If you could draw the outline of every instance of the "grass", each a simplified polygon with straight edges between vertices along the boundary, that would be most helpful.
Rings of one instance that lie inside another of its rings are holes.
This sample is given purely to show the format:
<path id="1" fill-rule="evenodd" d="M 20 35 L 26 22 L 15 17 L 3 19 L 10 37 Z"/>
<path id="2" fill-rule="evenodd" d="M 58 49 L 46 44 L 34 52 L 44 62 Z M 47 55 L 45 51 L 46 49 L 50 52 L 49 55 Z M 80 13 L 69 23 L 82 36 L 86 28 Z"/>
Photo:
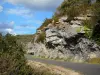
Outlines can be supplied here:
<path id="1" fill-rule="evenodd" d="M 18 42 L 21 42 L 25 44 L 29 42 L 31 42 L 34 37 L 34 35 L 17 35 L 16 37 Z"/>
<path id="2" fill-rule="evenodd" d="M 69 18 L 70 20 L 74 18 L 75 17 L 79 16 L 81 14 L 86 14 L 87 12 L 87 8 L 88 10 L 90 6 L 89 6 L 88 2 L 85 2 L 81 0 L 70 0 L 66 1 L 66 0 L 61 4 L 62 5 L 58 7 L 57 11 L 59 11 L 59 14 L 58 15 L 62 16 L 67 15 L 68 16 L 68 20 Z"/>
<path id="3" fill-rule="evenodd" d="M 61 67 L 52 65 L 40 63 L 41 62 L 30 61 L 29 59 L 28 64 L 29 65 L 36 71 L 33 71 L 39 73 L 37 74 L 39 75 L 83 75 L 70 69 L 66 69 Z M 36 74 L 34 74 L 34 75 L 38 75 Z M 34 66 L 34 64 L 35 64 L 35 65 Z"/>
<path id="4" fill-rule="evenodd" d="M 65 59 L 65 58 L 60 59 L 62 58 L 58 58 L 52 59 L 54 58 L 49 58 L 41 57 L 33 56 L 31 57 L 36 58 L 48 60 L 49 59 L 50 60 L 63 61 L 72 62 L 77 63 L 79 62 L 73 62 L 75 61 L 71 60 L 73 58 L 70 57 Z M 79 63 L 81 63 L 94 64 L 100 64 L 100 58 L 93 58 L 86 61 L 82 62 Z"/>
<path id="5" fill-rule="evenodd" d="M 87 61 L 87 62 L 93 64 L 100 64 L 100 58 L 92 58 Z"/>
<path id="6" fill-rule="evenodd" d="M 46 36 L 45 32 L 41 32 L 43 33 L 39 34 L 38 39 L 36 41 L 37 43 L 42 42 L 43 44 Z"/>
<path id="7" fill-rule="evenodd" d="M 32 69 L 28 66 L 26 64 L 26 60 L 24 56 L 24 52 L 25 53 L 21 44 L 17 43 L 16 38 L 15 36 L 8 34 L 4 36 L 1 35 L 0 38 L 1 38 L 0 41 L 0 75 L 32 75 L 32 70 L 31 72 Z"/>
<path id="8" fill-rule="evenodd" d="M 45 56 L 40 56 L 42 57 L 38 56 L 33 56 L 31 57 L 36 58 L 48 60 L 49 59 L 50 60 L 63 61 L 71 62 L 78 63 L 86 63 L 84 61 L 82 62 L 76 62 L 75 59 L 74 61 L 72 57 L 64 58 L 57 58 L 59 57 L 55 58 L 45 58 Z"/>
<path id="9" fill-rule="evenodd" d="M 47 25 L 48 27 L 48 24 L 52 22 L 52 19 L 48 19 L 46 18 L 42 24 L 37 30 L 41 30 L 44 31 L 44 29 Z"/>
<path id="10" fill-rule="evenodd" d="M 45 56 L 40 56 L 42 57 L 36 56 L 31 56 L 34 58 L 45 59 L 53 60 L 62 61 L 67 61 L 67 59 L 55 58 L 56 59 L 52 58 L 45 58 Z"/>

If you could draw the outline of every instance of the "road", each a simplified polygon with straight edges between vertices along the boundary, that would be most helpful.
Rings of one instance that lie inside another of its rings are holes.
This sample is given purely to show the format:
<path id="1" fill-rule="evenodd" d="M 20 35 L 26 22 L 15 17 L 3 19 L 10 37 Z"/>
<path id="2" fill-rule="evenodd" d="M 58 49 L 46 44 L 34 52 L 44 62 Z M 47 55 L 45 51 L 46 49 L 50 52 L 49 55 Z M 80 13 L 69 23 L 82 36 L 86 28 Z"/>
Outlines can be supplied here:
<path id="1" fill-rule="evenodd" d="M 65 68 L 69 68 L 78 72 L 80 72 L 84 74 L 85 75 L 100 75 L 100 65 L 98 64 L 91 64 L 77 63 L 73 63 L 69 62 L 61 61 L 50 60 L 37 58 L 33 58 L 32 55 L 25 55 L 28 60 L 34 60 L 35 61 L 44 63 L 49 64 L 60 66 Z"/>

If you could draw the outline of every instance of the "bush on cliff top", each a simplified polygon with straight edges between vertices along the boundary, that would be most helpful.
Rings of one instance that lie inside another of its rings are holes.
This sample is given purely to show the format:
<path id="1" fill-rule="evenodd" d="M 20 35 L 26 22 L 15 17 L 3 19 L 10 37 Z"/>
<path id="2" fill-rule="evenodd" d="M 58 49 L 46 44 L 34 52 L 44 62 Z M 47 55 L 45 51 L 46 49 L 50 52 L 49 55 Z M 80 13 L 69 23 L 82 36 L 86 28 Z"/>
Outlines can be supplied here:
<path id="1" fill-rule="evenodd" d="M 43 30 L 44 28 L 45 27 L 50 23 L 52 22 L 52 19 L 48 19 L 46 18 L 42 24 L 37 30 Z"/>
<path id="2" fill-rule="evenodd" d="M 88 2 L 90 1 L 86 0 L 82 1 L 83 0 L 67 0 L 69 1 L 65 0 L 61 5 L 61 6 L 58 7 L 57 11 L 59 12 L 58 15 L 61 16 L 67 15 L 70 19 L 72 19 L 77 16 L 81 14 L 86 14 L 86 10 L 87 10 L 89 6 Z"/>

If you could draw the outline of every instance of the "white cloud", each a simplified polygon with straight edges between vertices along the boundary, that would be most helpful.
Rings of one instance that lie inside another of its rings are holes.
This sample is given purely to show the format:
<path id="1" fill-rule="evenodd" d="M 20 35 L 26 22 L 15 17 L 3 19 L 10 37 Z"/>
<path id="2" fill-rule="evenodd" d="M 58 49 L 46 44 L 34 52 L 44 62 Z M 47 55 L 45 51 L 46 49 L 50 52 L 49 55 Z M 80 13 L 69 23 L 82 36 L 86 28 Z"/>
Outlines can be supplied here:
<path id="1" fill-rule="evenodd" d="M 43 10 L 48 11 L 54 11 L 60 4 L 63 0 L 6 0 L 6 2 L 16 5 L 24 5 L 24 6 L 33 10 L 42 10 L 45 11 Z"/>
<path id="2" fill-rule="evenodd" d="M 10 9 L 6 12 L 9 14 L 13 14 L 25 17 L 25 18 L 29 18 L 33 17 L 33 13 L 29 10 L 24 8 L 17 7 L 17 8 Z"/>
<path id="3" fill-rule="evenodd" d="M 13 30 L 9 28 L 8 29 L 4 29 L 9 33 L 13 31 Z"/>
<path id="4" fill-rule="evenodd" d="M 4 11 L 3 10 L 3 7 L 1 5 L 0 7 L 0 12 Z"/>
<path id="5" fill-rule="evenodd" d="M 9 22 L 11 23 L 0 23 L 0 32 L 3 33 L 8 33 L 16 35 L 16 33 L 14 31 L 14 24 L 13 26 L 14 22 L 14 21 Z"/>
<path id="6" fill-rule="evenodd" d="M 36 27 L 33 25 L 26 24 L 20 25 L 15 25 L 14 27 L 15 22 L 14 21 L 10 21 L 12 22 L 0 23 L 0 33 L 7 34 L 5 33 L 9 33 L 15 35 L 20 34 L 24 34 L 33 33 L 35 28 L 36 31 Z"/>
<path id="7" fill-rule="evenodd" d="M 14 35 L 18 35 L 14 32 L 14 30 L 9 28 L 4 30 L 6 31 L 6 32 Z"/>

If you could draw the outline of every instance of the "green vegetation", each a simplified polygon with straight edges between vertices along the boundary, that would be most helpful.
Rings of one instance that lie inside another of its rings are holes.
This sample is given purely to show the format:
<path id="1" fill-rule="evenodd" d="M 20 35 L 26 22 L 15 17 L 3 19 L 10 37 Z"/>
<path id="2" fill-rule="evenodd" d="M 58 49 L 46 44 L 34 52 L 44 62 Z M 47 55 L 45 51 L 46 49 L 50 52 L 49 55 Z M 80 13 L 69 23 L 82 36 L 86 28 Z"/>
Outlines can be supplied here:
<path id="1" fill-rule="evenodd" d="M 99 44 L 100 46 L 100 7 L 99 9 L 100 5 L 100 1 L 98 0 L 97 3 L 93 4 L 92 7 L 93 14 L 94 16 L 92 18 L 92 22 L 94 26 L 93 27 L 92 39 L 96 41 L 98 45 Z M 98 23 L 98 28 L 97 25 L 97 21 Z"/>
<path id="2" fill-rule="evenodd" d="M 36 73 L 37 71 L 37 73 L 33 75 L 37 75 L 38 72 L 38 75 L 67 75 L 65 74 L 70 75 L 82 75 L 84 74 L 80 73 L 74 71 L 70 69 L 66 69 L 59 66 L 49 65 L 50 64 L 45 64 L 38 62 L 33 61 L 29 61 L 28 65 L 29 63 L 30 67 L 31 65 L 32 67 L 35 71 Z M 35 64 L 35 65 L 34 66 L 34 64 Z"/>
<path id="3" fill-rule="evenodd" d="M 18 42 L 23 42 L 21 43 L 25 44 L 32 41 L 32 38 L 34 38 L 34 35 L 17 35 L 16 38 Z"/>
<path id="4" fill-rule="evenodd" d="M 32 68 L 34 72 L 34 74 L 32 75 L 55 75 L 57 74 L 53 74 L 49 71 L 45 69 L 46 70 L 42 70 L 43 68 L 32 67 Z"/>
<path id="5" fill-rule="evenodd" d="M 93 4 L 90 3 L 90 0 L 64 0 L 64 1 L 57 9 L 55 13 L 52 17 L 52 19 L 45 19 L 44 23 L 42 24 L 40 28 L 38 28 L 38 30 L 42 30 L 43 32 L 44 28 L 45 27 L 54 20 L 55 23 L 58 22 L 59 18 L 66 15 L 68 16 L 68 19 L 65 21 L 69 22 L 75 18 L 73 17 L 75 17 L 82 15 L 86 15 L 88 14 L 93 15 L 89 17 L 92 19 L 88 20 L 84 20 L 82 25 L 83 25 L 86 31 L 85 30 L 85 35 L 87 38 L 95 40 L 100 46 L 100 34 L 98 30 L 94 30 L 95 26 L 98 20 L 99 22 L 100 18 L 100 7 L 99 9 L 100 5 L 100 0 L 97 0 L 97 2 Z M 38 39 L 45 39 L 43 38 L 44 36 L 44 34 L 42 32 L 43 36 L 39 35 L 42 37 Z M 96 32 L 95 35 L 96 36 L 92 35 L 95 33 L 94 32 Z M 80 31 L 80 29 L 77 30 Z"/>
<path id="6" fill-rule="evenodd" d="M 84 20 L 82 25 L 83 25 L 86 31 L 85 30 L 85 35 L 86 37 L 94 40 L 99 44 L 100 44 L 100 34 L 98 30 L 96 30 L 94 31 L 95 26 L 98 20 L 100 20 L 100 8 L 97 7 L 100 7 L 100 0 L 97 0 L 97 2 L 93 4 L 90 3 L 90 0 L 64 0 L 64 1 L 57 9 L 57 10 L 53 16 L 52 19 L 45 19 L 44 23 L 42 24 L 40 28 L 38 28 L 38 30 L 42 30 L 43 32 L 44 28 L 45 27 L 54 20 L 55 23 L 58 22 L 59 18 L 66 15 L 68 16 L 67 22 L 69 22 L 75 18 L 73 17 L 76 17 L 82 15 L 87 15 L 88 13 L 92 15 L 90 20 Z M 38 39 L 44 39 L 44 35 L 42 32 L 43 36 L 39 35 L 42 37 Z M 93 35 L 95 31 L 96 32 L 98 33 L 95 33 L 95 36 Z M 77 30 L 80 31 L 80 29 Z"/>
<path id="7" fill-rule="evenodd" d="M 62 6 L 58 7 L 57 11 L 58 9 L 59 13 L 58 15 L 61 16 L 67 15 L 68 17 L 69 22 L 71 20 L 75 17 L 79 16 L 81 14 L 86 14 L 88 12 L 86 11 L 89 7 L 88 0 L 83 0 L 85 1 L 79 0 L 67 0 L 69 1 L 65 0 L 61 5 Z M 56 15 L 57 15 L 57 14 L 56 13 Z"/>
<path id="8" fill-rule="evenodd" d="M 13 35 L 7 34 L 6 36 L 2 36 L 0 33 L 0 75 L 57 75 L 55 71 L 55 74 L 54 74 L 50 71 L 47 70 L 49 69 L 44 69 L 46 68 L 41 66 L 41 68 L 33 67 L 38 65 L 35 64 L 37 63 L 31 63 L 30 65 L 27 63 L 25 58 L 24 55 L 25 51 L 24 53 L 22 45 L 16 42 L 16 36 L 11 36 Z"/>
<path id="9" fill-rule="evenodd" d="M 28 66 L 26 65 L 26 61 L 24 55 L 25 51 L 24 53 L 23 48 L 20 44 L 17 44 L 15 36 L 13 36 L 9 34 L 8 34 L 5 36 L 0 35 L 0 75 L 32 75 L 32 69 Z"/>
<path id="10" fill-rule="evenodd" d="M 59 16 L 56 15 L 56 14 L 52 17 L 52 21 L 53 19 L 55 23 L 59 21 Z"/>
<path id="11" fill-rule="evenodd" d="M 87 26 L 87 28 L 92 29 L 93 27 L 92 22 L 91 24 L 91 20 L 84 20 L 82 24 L 83 26 Z"/>
<path id="12" fill-rule="evenodd" d="M 43 30 L 44 28 L 45 27 L 50 23 L 52 22 L 52 19 L 48 19 L 46 18 L 44 22 L 42 24 L 37 30 Z"/>
<path id="13" fill-rule="evenodd" d="M 38 34 L 38 37 L 36 41 L 37 43 L 40 42 L 44 43 L 46 35 L 44 31 L 44 28 L 48 26 L 48 24 L 52 22 L 52 19 L 48 19 L 46 18 L 44 22 L 42 24 L 37 30 L 41 30 L 41 33 Z"/>
<path id="14" fill-rule="evenodd" d="M 29 68 L 31 67 L 25 64 L 27 63 L 26 60 L 24 56 L 24 52 L 25 53 L 23 49 L 24 49 L 20 43 L 21 42 L 25 44 L 28 42 L 32 41 L 32 38 L 34 38 L 34 35 L 21 35 L 13 36 L 9 34 L 5 35 L 7 36 L 2 36 L 2 34 L 0 34 L 0 75 L 51 75 L 51 74 L 41 70 L 41 71 L 37 69 L 33 68 L 35 69 Z M 56 22 L 58 21 L 59 17 L 66 15 L 68 15 L 68 21 L 70 21 L 75 17 L 79 16 L 81 14 L 86 14 L 87 12 L 87 10 L 91 10 L 93 15 L 94 16 L 90 19 L 92 20 L 85 20 L 83 23 L 85 32 L 87 37 L 91 38 L 91 36 L 93 40 L 95 40 L 99 45 L 100 43 L 100 35 L 99 30 L 94 31 L 95 25 L 100 19 L 100 0 L 97 0 L 97 3 L 95 3 L 92 5 L 90 5 L 88 0 L 70 0 L 66 1 L 66 0 L 60 5 L 62 6 L 59 6 L 57 10 L 60 13 L 55 13 L 55 14 L 52 19 L 45 19 L 44 23 L 42 24 L 40 28 L 38 28 L 38 30 L 42 30 L 42 32 L 43 33 L 39 34 L 39 39 L 38 37 L 37 42 L 41 42 L 43 43 L 45 39 L 45 32 L 43 32 L 44 28 L 45 27 L 54 20 Z M 100 64 L 100 58 L 94 58 L 87 61 L 90 63 L 96 63 Z M 72 58 L 67 58 L 69 59 L 63 59 L 67 61 L 68 61 Z M 96 32 L 94 37 L 92 33 Z M 78 33 L 80 30 L 82 29 L 78 29 Z M 60 58 L 56 58 L 57 61 Z M 62 60 L 61 58 L 60 60 Z M 88 30 L 90 31 L 87 31 Z"/>
<path id="15" fill-rule="evenodd" d="M 93 24 L 97 23 L 98 20 L 100 20 L 100 7 L 99 9 L 100 5 L 100 2 L 98 2 L 96 3 L 91 6 L 91 10 L 93 11 L 93 15 L 94 15 L 92 18 L 92 19 L 93 23 L 92 21 Z"/>
<path id="16" fill-rule="evenodd" d="M 35 41 L 39 43 L 40 42 L 44 43 L 46 35 L 45 32 L 41 32 L 43 33 L 39 34 L 38 39 Z"/>
<path id="17" fill-rule="evenodd" d="M 87 38 L 91 38 L 92 34 L 92 30 L 93 26 L 91 23 L 91 20 L 84 20 L 82 24 L 84 27 L 85 35 Z"/>
<path id="18" fill-rule="evenodd" d="M 100 64 L 100 58 L 91 58 L 93 59 L 89 59 L 88 62 L 89 63 L 96 64 Z"/>

